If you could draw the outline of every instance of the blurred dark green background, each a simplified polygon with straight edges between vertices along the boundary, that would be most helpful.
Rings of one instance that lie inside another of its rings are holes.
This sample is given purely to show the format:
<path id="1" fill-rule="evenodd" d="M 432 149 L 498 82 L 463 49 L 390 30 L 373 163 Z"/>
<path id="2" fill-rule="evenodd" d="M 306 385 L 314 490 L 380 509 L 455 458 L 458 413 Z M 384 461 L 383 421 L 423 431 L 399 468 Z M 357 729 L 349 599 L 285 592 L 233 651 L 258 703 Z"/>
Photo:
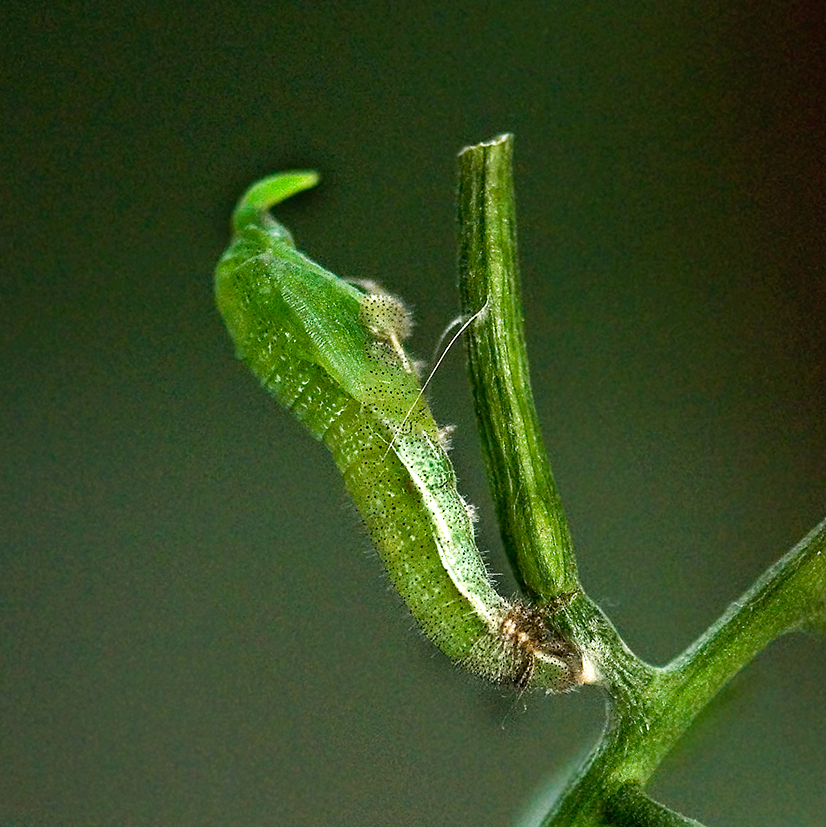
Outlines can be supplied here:
<path id="1" fill-rule="evenodd" d="M 329 459 L 235 361 L 211 299 L 211 269 L 228 240 L 229 211 L 244 188 L 263 174 L 298 166 L 320 169 L 323 186 L 284 205 L 279 214 L 311 257 L 343 276 L 376 278 L 411 301 L 419 323 L 413 349 L 425 358 L 456 309 L 453 187 L 458 149 L 505 131 L 515 132 L 522 265 L 535 393 L 587 586 L 639 654 L 661 664 L 686 646 L 766 567 L 826 514 L 826 233 L 824 229 L 824 17 L 822 5 L 790 2 L 309 4 L 263 3 L 9 5 L 2 15 L 2 417 L 0 421 L 0 825 L 94 825 L 510 825 L 593 743 L 605 720 L 601 692 L 519 699 L 460 674 L 420 636 L 380 569 Z M 745 671 L 655 779 L 655 795 L 711 825 L 822 825 L 826 799 L 826 670 L 822 638 L 782 639 Z M 458 424 L 454 456 L 464 492 L 483 512 L 480 540 L 497 572 L 505 568 L 485 486 L 461 355 L 457 350 L 432 385 L 437 418 Z"/>

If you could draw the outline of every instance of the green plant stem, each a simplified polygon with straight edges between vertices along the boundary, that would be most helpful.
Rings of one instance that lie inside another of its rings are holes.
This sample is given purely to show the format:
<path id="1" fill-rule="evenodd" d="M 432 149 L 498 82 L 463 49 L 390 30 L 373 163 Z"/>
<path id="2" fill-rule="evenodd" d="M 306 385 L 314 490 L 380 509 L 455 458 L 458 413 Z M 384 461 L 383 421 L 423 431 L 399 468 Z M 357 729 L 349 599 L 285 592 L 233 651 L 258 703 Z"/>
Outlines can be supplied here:
<path id="1" fill-rule="evenodd" d="M 602 825 L 601 803 L 628 782 L 645 784 L 682 735 L 725 684 L 775 638 L 791 631 L 822 630 L 826 619 L 826 519 L 775 564 L 693 644 L 666 667 L 654 671 L 649 682 L 637 685 L 638 694 L 631 704 L 615 697 L 608 731 L 582 771 L 572 781 L 545 822 L 545 827 Z"/>
<path id="2" fill-rule="evenodd" d="M 459 275 L 462 312 L 466 319 L 482 309 L 480 316 L 467 329 L 466 342 L 485 462 L 504 545 L 522 587 L 539 602 L 552 602 L 564 594 L 578 591 L 579 584 L 568 526 L 545 452 L 530 385 L 520 296 L 512 167 L 512 135 L 506 135 L 464 150 L 459 156 L 458 214 L 459 228 Z"/>
<path id="3" fill-rule="evenodd" d="M 664 668 L 652 668 L 630 652 L 603 613 L 580 589 L 568 530 L 540 434 L 529 381 L 519 290 L 512 172 L 512 138 L 507 135 L 466 149 L 459 155 L 459 261 L 462 308 L 466 318 L 484 308 L 468 330 L 468 348 L 471 378 L 489 480 L 506 549 L 524 587 L 534 597 L 551 605 L 565 595 L 573 595 L 553 618 L 559 629 L 580 647 L 611 698 L 607 731 L 543 823 L 548 827 L 606 825 L 608 802 L 612 802 L 612 818 L 622 819 L 622 801 L 638 807 L 647 814 L 645 824 L 666 825 L 691 822 L 646 798 L 641 789 L 698 715 L 732 677 L 778 636 L 794 630 L 826 631 L 826 520 L 770 569 L 693 644 Z"/>
<path id="4" fill-rule="evenodd" d="M 515 202 L 512 170 L 513 136 L 505 135 L 465 149 L 459 156 L 458 213 L 459 221 L 459 283 L 463 315 L 468 318 L 482 310 L 466 331 L 469 368 L 490 489 L 495 503 L 502 537 L 517 578 L 532 599 L 558 610 L 553 617 L 555 629 L 585 652 L 614 696 L 632 706 L 640 685 L 649 683 L 655 671 L 629 651 L 599 607 L 582 593 L 567 523 L 542 439 L 531 389 L 525 341 L 517 256 Z"/>

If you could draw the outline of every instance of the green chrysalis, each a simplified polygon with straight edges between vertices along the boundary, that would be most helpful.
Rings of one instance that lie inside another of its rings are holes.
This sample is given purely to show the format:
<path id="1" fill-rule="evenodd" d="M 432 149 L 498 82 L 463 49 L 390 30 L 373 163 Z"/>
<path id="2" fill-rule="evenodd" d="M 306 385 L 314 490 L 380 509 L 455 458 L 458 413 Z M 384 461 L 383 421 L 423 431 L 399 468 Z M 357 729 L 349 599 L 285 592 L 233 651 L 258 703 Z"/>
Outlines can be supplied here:
<path id="1" fill-rule="evenodd" d="M 426 634 L 450 657 L 475 673 L 501 683 L 561 691 L 583 682 L 580 652 L 549 629 L 541 612 L 522 603 L 507 601 L 495 591 L 475 543 L 471 512 L 457 491 L 454 471 L 443 446 L 444 438 L 420 392 L 419 380 L 401 344 L 410 329 L 410 316 L 401 301 L 368 284 L 362 289 L 335 276 L 296 250 L 289 232 L 267 213 L 269 207 L 318 182 L 314 172 L 290 172 L 266 178 L 253 186 L 243 196 L 233 216 L 234 239 L 218 265 L 215 278 L 216 300 L 239 356 L 280 403 L 287 407 L 329 448 L 393 582 Z"/>

